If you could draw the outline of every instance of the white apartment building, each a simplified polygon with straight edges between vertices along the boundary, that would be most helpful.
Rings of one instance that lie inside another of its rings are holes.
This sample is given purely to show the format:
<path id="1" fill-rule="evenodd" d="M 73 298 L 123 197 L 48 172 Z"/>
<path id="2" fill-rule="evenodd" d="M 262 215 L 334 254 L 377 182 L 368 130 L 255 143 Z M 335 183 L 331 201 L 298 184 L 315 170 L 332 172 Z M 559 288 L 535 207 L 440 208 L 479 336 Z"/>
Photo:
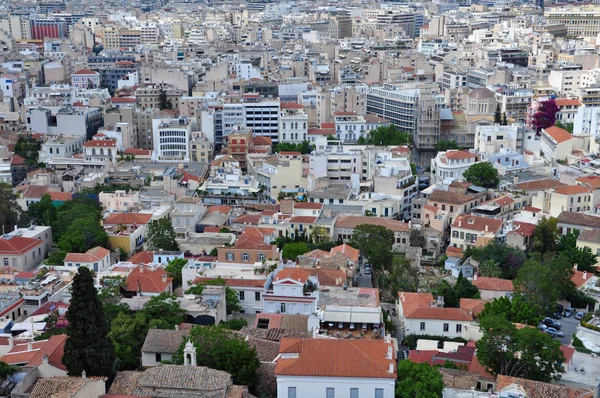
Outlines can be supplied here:
<path id="1" fill-rule="evenodd" d="M 597 73 L 589 70 L 570 70 L 551 70 L 548 79 L 548 84 L 552 87 L 559 93 L 566 96 L 573 96 L 578 94 L 580 88 L 589 87 L 597 82 Z"/>
<path id="2" fill-rule="evenodd" d="M 69 157 L 82 152 L 84 143 L 87 138 L 84 136 L 50 135 L 45 137 L 45 140 L 42 144 L 39 153 L 39 162 L 44 163 L 48 160 L 54 157 L 62 158 Z"/>
<path id="3" fill-rule="evenodd" d="M 192 134 L 193 125 L 193 121 L 181 116 L 180 118 L 152 119 L 154 149 L 153 158 L 156 160 L 182 160 L 189 163 L 190 155 L 190 148 L 189 146 Z"/>
<path id="4" fill-rule="evenodd" d="M 450 150 L 445 152 L 438 152 L 435 158 L 431 159 L 431 184 L 449 185 L 454 180 L 462 178 L 464 172 L 471 166 L 482 161 L 481 155 L 464 150 Z"/>
<path id="5" fill-rule="evenodd" d="M 522 143 L 523 137 L 519 133 L 519 125 L 514 124 L 509 126 L 503 126 L 496 124 L 492 126 L 478 125 L 475 134 L 475 150 L 480 153 L 485 154 L 494 154 L 505 148 L 515 151 L 522 148 Z M 517 144 L 520 138 L 520 145 Z"/>
<path id="6" fill-rule="evenodd" d="M 316 149 L 311 154 L 309 160 L 309 173 L 316 177 L 327 177 L 331 180 L 351 180 L 353 175 L 360 180 L 364 176 L 363 169 L 363 151 L 364 147 L 347 145 L 346 146 L 339 144 L 330 146 L 325 137 L 319 137 L 316 143 Z"/>
<path id="7" fill-rule="evenodd" d="M 109 139 L 103 134 L 96 134 L 91 138 L 93 139 L 83 144 L 84 150 L 84 158 L 86 162 L 92 162 L 90 163 L 99 162 L 105 164 L 109 162 L 116 166 L 117 145 L 116 140 Z"/>
<path id="8" fill-rule="evenodd" d="M 581 105 L 578 109 L 573 122 L 574 123 L 573 128 L 574 135 L 591 135 L 599 138 L 600 130 L 600 106 L 589 106 Z"/>
<path id="9" fill-rule="evenodd" d="M 230 65 L 230 73 L 235 74 L 239 78 L 246 80 L 250 80 L 254 78 L 261 79 L 264 77 L 261 74 L 259 69 L 253 66 L 251 61 L 242 59 L 236 62 L 232 62 Z"/>
<path id="10" fill-rule="evenodd" d="M 279 107 L 281 108 L 279 124 L 279 142 L 290 142 L 299 143 L 307 139 L 308 125 L 308 116 L 304 109 L 303 105 L 296 103 L 284 103 Z"/>
<path id="11" fill-rule="evenodd" d="M 260 100 L 257 94 L 246 94 L 244 99 L 245 127 L 250 128 L 255 136 L 263 136 L 270 137 L 274 143 L 279 143 L 279 124 L 280 104 L 279 100 Z"/>

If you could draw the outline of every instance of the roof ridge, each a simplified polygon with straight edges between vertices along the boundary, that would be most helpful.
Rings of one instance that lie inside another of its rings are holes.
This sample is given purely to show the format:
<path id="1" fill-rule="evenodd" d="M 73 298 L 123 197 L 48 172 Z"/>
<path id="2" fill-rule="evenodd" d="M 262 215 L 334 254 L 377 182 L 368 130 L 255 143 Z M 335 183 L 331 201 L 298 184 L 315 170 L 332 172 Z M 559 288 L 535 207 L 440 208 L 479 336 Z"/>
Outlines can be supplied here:
<path id="1" fill-rule="evenodd" d="M 384 368 L 382 365 L 373 360 L 373 358 L 362 350 L 359 346 L 359 345 L 354 344 L 358 341 L 365 342 L 367 345 L 372 343 L 366 343 L 369 340 L 350 340 L 350 342 L 354 348 L 358 350 L 362 355 L 367 357 L 370 362 L 373 363 L 379 368 L 383 371 L 388 371 L 387 367 Z M 393 362 L 393 358 L 389 360 Z M 377 340 L 373 340 L 371 341 L 375 341 Z"/>

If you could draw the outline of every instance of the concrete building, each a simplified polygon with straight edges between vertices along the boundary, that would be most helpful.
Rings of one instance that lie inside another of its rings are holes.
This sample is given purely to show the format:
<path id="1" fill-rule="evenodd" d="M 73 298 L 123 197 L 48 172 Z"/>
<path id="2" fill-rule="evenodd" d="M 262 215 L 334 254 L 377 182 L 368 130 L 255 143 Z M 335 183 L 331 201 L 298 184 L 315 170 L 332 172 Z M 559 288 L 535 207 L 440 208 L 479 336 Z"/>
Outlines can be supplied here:
<path id="1" fill-rule="evenodd" d="M 85 89 L 88 88 L 100 88 L 100 73 L 87 69 L 81 69 L 71 74 L 71 84 L 73 87 Z"/>
<path id="2" fill-rule="evenodd" d="M 190 142 L 194 122 L 184 117 L 167 119 L 166 118 L 158 119 L 154 119 L 152 123 L 153 127 L 154 156 L 156 160 L 180 160 L 186 162 L 190 162 Z"/>
<path id="3" fill-rule="evenodd" d="M 443 184 L 447 185 L 458 179 L 462 178 L 464 172 L 473 165 L 482 161 L 481 155 L 471 152 L 463 150 L 449 150 L 445 152 L 438 152 L 437 156 L 431 160 L 431 183 L 436 184 Z"/>
<path id="4" fill-rule="evenodd" d="M 566 160 L 567 156 L 571 153 L 572 147 L 572 142 L 573 138 L 569 132 L 561 128 L 553 126 L 546 129 L 542 129 L 541 132 L 540 155 L 545 159 L 550 162 L 557 160 Z"/>
<path id="5" fill-rule="evenodd" d="M 287 103 L 282 103 L 280 107 L 281 111 L 279 121 L 279 129 L 278 142 L 291 142 L 298 143 L 307 140 L 308 124 L 308 116 L 305 111 L 303 105 L 296 103 L 291 102 Z"/>
<path id="6" fill-rule="evenodd" d="M 98 130 L 103 125 L 102 114 L 98 108 L 82 107 L 42 107 L 38 108 L 31 108 L 27 111 L 26 118 L 27 129 L 35 133 L 58 135 L 66 133 L 77 136 L 84 136 L 90 139 Z"/>
<path id="7" fill-rule="evenodd" d="M 596 37 L 600 32 L 600 26 L 597 21 L 600 21 L 600 11 L 592 5 L 583 6 L 567 5 L 567 6 L 547 8 L 544 11 L 544 15 L 548 22 L 554 24 L 563 24 L 567 29 L 567 36 L 574 37 Z M 577 24 L 572 22 L 577 20 Z"/>

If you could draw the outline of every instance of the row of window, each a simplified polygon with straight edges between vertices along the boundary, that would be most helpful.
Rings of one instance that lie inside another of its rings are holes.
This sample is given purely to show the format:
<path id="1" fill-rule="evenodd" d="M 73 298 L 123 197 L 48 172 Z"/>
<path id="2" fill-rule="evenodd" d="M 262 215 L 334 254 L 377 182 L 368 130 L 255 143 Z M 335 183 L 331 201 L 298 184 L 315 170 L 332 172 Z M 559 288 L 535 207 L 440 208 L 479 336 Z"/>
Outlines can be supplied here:
<path id="1" fill-rule="evenodd" d="M 238 294 L 239 300 L 241 301 L 245 301 L 245 291 L 239 291 Z M 255 300 L 256 302 L 260 302 L 261 300 L 261 293 L 259 292 L 255 292 Z"/>
<path id="2" fill-rule="evenodd" d="M 235 261 L 235 253 L 229 252 L 227 253 L 226 254 L 226 260 L 229 261 Z M 242 261 L 247 262 L 249 261 L 249 254 L 247 253 L 242 253 Z M 264 254 L 260 253 L 259 253 L 258 257 L 258 261 L 264 261 L 266 258 Z"/>
<path id="3" fill-rule="evenodd" d="M 425 331 L 426 329 L 426 322 L 420 322 L 420 331 Z M 456 324 L 456 333 L 461 333 L 462 331 L 462 324 Z M 443 326 L 443 332 L 449 332 L 449 323 L 444 323 Z"/>
<path id="4" fill-rule="evenodd" d="M 335 387 L 326 387 L 326 398 L 335 398 Z M 297 392 L 296 387 L 288 387 L 288 398 L 297 398 Z M 359 398 L 359 388 L 354 388 L 350 387 L 350 398 Z M 377 398 L 383 398 L 384 394 L 384 389 L 380 388 L 375 388 L 375 392 L 374 397 Z M 346 395 L 343 392 L 342 395 Z"/>

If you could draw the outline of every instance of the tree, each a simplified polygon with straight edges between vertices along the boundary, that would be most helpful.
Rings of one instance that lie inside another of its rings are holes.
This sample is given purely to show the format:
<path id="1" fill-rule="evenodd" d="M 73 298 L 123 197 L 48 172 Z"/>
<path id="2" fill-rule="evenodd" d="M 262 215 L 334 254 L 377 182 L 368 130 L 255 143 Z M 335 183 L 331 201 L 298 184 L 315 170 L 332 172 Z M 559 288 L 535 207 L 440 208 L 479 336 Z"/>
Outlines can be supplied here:
<path id="1" fill-rule="evenodd" d="M 475 185 L 486 188 L 495 188 L 499 185 L 500 180 L 497 169 L 489 162 L 485 161 L 485 162 L 476 163 L 471 166 L 463 173 L 463 177 L 466 181 L 470 182 Z"/>
<path id="2" fill-rule="evenodd" d="M 330 237 L 326 230 L 323 226 L 317 225 L 313 225 L 312 231 L 311 231 L 310 235 L 310 239 L 313 244 L 317 244 L 330 242 Z"/>
<path id="3" fill-rule="evenodd" d="M 391 125 L 385 126 L 381 126 L 373 130 L 371 130 L 366 138 L 366 143 L 372 145 L 380 145 L 384 146 L 397 145 L 409 145 L 411 141 L 410 134 L 400 131 L 395 125 Z"/>
<path id="4" fill-rule="evenodd" d="M 497 124 L 501 124 L 502 120 L 501 119 L 502 115 L 501 114 L 501 108 L 499 102 L 496 106 L 494 114 L 494 123 Z"/>
<path id="5" fill-rule="evenodd" d="M 83 253 L 92 248 L 98 246 L 106 247 L 108 240 L 108 236 L 102 225 L 97 220 L 92 217 L 85 218 L 80 218 L 76 219 L 61 237 L 57 245 L 61 251 L 70 252 Z"/>
<path id="6" fill-rule="evenodd" d="M 239 303 L 239 299 L 238 295 L 236 291 L 226 286 L 225 288 L 226 298 L 226 311 L 228 315 L 234 312 L 240 311 L 242 308 Z M 209 285 L 225 286 L 225 282 L 220 276 L 216 278 L 206 281 L 201 284 L 195 284 L 189 288 L 186 292 L 186 294 L 191 294 L 198 295 L 202 294 L 204 286 Z"/>
<path id="7" fill-rule="evenodd" d="M 440 296 L 444 298 L 444 307 L 449 308 L 459 308 L 459 299 L 456 295 L 456 292 L 451 284 L 446 280 L 441 280 L 441 281 L 435 290 L 435 296 Z"/>
<path id="8" fill-rule="evenodd" d="M 188 262 L 188 260 L 183 258 L 177 258 L 169 261 L 168 265 L 164 268 L 168 275 L 168 276 L 173 278 L 173 287 L 176 288 L 182 285 L 182 270 Z"/>
<path id="9" fill-rule="evenodd" d="M 567 131 L 571 134 L 573 134 L 574 124 L 572 123 L 562 123 L 562 122 L 557 120 L 554 125 L 555 126 L 563 129 Z"/>
<path id="10" fill-rule="evenodd" d="M 159 92 L 158 100 L 159 102 L 159 109 L 162 110 L 168 109 L 172 109 L 172 104 L 170 100 L 168 99 L 167 94 L 162 85 L 161 86 Z"/>
<path id="11" fill-rule="evenodd" d="M 551 217 L 549 218 L 543 217 L 538 223 L 533 233 L 533 250 L 540 253 L 551 253 L 556 251 L 557 240 L 558 236 L 557 218 Z"/>
<path id="12" fill-rule="evenodd" d="M 32 222 L 38 225 L 51 226 L 56 222 L 57 216 L 57 208 L 54 206 L 52 198 L 48 194 L 44 194 L 39 202 L 36 202 L 29 205 L 27 213 L 28 213 L 30 217 Z"/>
<path id="13" fill-rule="evenodd" d="M 465 257 L 471 256 L 482 265 L 488 261 L 491 261 L 500 265 L 501 273 L 501 277 L 505 279 L 514 279 L 516 276 L 518 271 L 525 261 L 525 254 L 521 251 L 504 243 L 494 240 L 482 248 L 472 248 L 467 250 Z"/>
<path id="14" fill-rule="evenodd" d="M 287 142 L 281 142 L 275 145 L 273 152 L 279 153 L 280 152 L 299 152 L 303 154 L 309 154 L 311 150 L 310 143 L 305 140 L 298 144 Z"/>
<path id="15" fill-rule="evenodd" d="M 555 125 L 556 115 L 560 109 L 558 107 L 554 99 L 549 99 L 549 100 L 541 102 L 537 111 L 533 117 L 533 125 L 538 133 L 541 129 L 545 129 Z"/>
<path id="16" fill-rule="evenodd" d="M 243 385 L 248 385 L 251 389 L 255 386 L 258 378 L 257 373 L 260 363 L 255 349 L 251 347 L 245 339 L 237 337 L 229 330 L 212 325 L 205 327 L 196 326 L 189 332 L 189 339 L 195 347 L 197 352 L 196 358 L 198 366 L 205 366 L 214 369 L 224 371 L 232 375 L 234 384 Z M 183 350 L 186 342 L 182 342 L 177 354 L 173 356 L 173 361 L 179 364 L 183 364 Z"/>
<path id="17" fill-rule="evenodd" d="M 175 239 L 176 235 L 171 223 L 167 218 L 162 218 L 151 222 L 150 221 L 146 245 L 149 250 L 156 251 L 160 250 L 169 251 L 175 251 L 179 250 L 179 246 Z"/>
<path id="18" fill-rule="evenodd" d="M 171 329 L 185 320 L 185 312 L 181 307 L 175 295 L 164 292 L 157 296 L 153 296 L 143 307 L 142 311 L 149 323 L 149 328 Z"/>
<path id="19" fill-rule="evenodd" d="M 463 277 L 462 271 L 458 275 L 457 281 L 454 287 L 455 292 L 458 299 L 463 298 L 480 298 L 479 289 L 472 284 L 469 280 Z"/>
<path id="20" fill-rule="evenodd" d="M 221 321 L 221 323 L 217 326 L 230 330 L 240 330 L 244 327 L 248 325 L 246 319 L 242 318 L 233 318 L 233 319 L 226 321 Z"/>
<path id="21" fill-rule="evenodd" d="M 577 269 L 581 271 L 596 272 L 596 268 L 595 266 L 597 259 L 597 255 L 593 253 L 591 248 L 587 246 L 583 247 L 577 247 L 577 239 L 579 235 L 579 231 L 574 229 L 574 232 L 570 232 L 566 235 L 561 235 L 557 244 L 557 252 L 569 258 L 572 264 L 577 264 Z"/>
<path id="22" fill-rule="evenodd" d="M 58 208 L 56 220 L 52 226 L 53 238 L 54 242 L 58 242 L 62 236 L 71 226 L 76 219 L 84 219 L 93 220 L 98 225 L 102 221 L 100 204 L 84 196 L 75 196 L 72 200 L 67 202 Z"/>
<path id="23" fill-rule="evenodd" d="M 500 277 L 502 272 L 498 264 L 493 260 L 487 260 L 480 264 L 479 269 L 479 275 L 485 277 L 489 277 L 498 278 Z"/>
<path id="24" fill-rule="evenodd" d="M 451 308 L 459 308 L 461 298 L 480 298 L 479 290 L 468 280 L 462 276 L 462 272 L 460 272 L 457 281 L 453 287 L 447 280 L 442 280 L 435 291 L 435 295 L 444 297 L 444 307 Z"/>
<path id="25" fill-rule="evenodd" d="M 222 227 L 219 231 L 219 233 L 229 233 L 231 232 L 229 228 L 225 227 Z"/>
<path id="26" fill-rule="evenodd" d="M 0 361 L 0 378 L 4 378 L 17 372 L 21 369 L 17 366 L 8 365 L 7 363 Z"/>
<path id="27" fill-rule="evenodd" d="M 141 364 L 141 350 L 144 340 L 141 336 L 145 336 L 148 332 L 148 325 L 147 320 L 143 312 L 137 312 L 133 314 L 119 313 L 112 323 L 111 329 L 108 335 L 114 345 L 117 362 L 116 370 L 136 370 Z"/>
<path id="28" fill-rule="evenodd" d="M 50 254 L 47 260 L 47 264 L 50 265 L 56 265 L 60 266 L 64 264 L 64 260 L 66 256 L 67 252 L 66 251 L 58 250 L 59 251 L 55 251 Z"/>
<path id="29" fill-rule="evenodd" d="M 410 264 L 410 262 L 403 257 L 398 257 L 394 256 L 392 260 L 391 270 L 378 273 L 377 278 L 377 286 L 380 290 L 382 295 L 382 300 L 392 300 L 396 299 L 399 291 L 406 292 L 416 292 L 418 287 L 419 278 L 417 269 Z"/>
<path id="30" fill-rule="evenodd" d="M 14 153 L 19 156 L 23 158 L 29 166 L 35 166 L 38 164 L 39 152 L 41 148 L 41 143 L 29 136 L 20 135 L 15 145 Z"/>
<path id="31" fill-rule="evenodd" d="M 491 314 L 480 319 L 480 326 L 484 336 L 476 344 L 478 361 L 494 375 L 502 375 L 528 379 L 545 382 L 549 382 L 556 374 L 563 373 L 565 368 L 561 365 L 565 360 L 560 347 L 560 342 L 553 340 L 551 336 L 542 333 L 535 327 L 518 328 L 501 314 Z"/>
<path id="32" fill-rule="evenodd" d="M 439 140 L 435 145 L 435 150 L 438 151 L 456 150 L 459 149 L 457 142 L 453 140 Z"/>
<path id="33" fill-rule="evenodd" d="M 486 303 L 483 310 L 479 315 L 479 318 L 483 318 L 493 314 L 503 316 L 511 322 L 516 323 L 520 323 L 534 326 L 538 325 L 542 317 L 541 310 L 525 300 L 522 295 L 516 294 L 510 299 L 507 297 L 501 297 Z"/>
<path id="34" fill-rule="evenodd" d="M 415 363 L 409 360 L 400 360 L 397 366 L 397 380 L 395 394 L 395 398 L 441 398 L 444 387 L 442 376 L 438 369 L 426 363 Z"/>
<path id="35" fill-rule="evenodd" d="M 382 226 L 363 224 L 357 226 L 354 230 L 350 244 L 351 246 L 359 249 L 363 255 L 367 257 L 372 266 L 376 269 L 380 270 L 389 267 L 392 262 L 392 249 L 394 241 L 394 232 Z"/>
<path id="36" fill-rule="evenodd" d="M 501 125 L 506 126 L 508 125 L 508 122 L 506 113 L 504 112 L 502 116 L 502 121 Z"/>
<path id="37" fill-rule="evenodd" d="M 410 247 L 416 247 L 425 248 L 425 238 L 421 229 L 417 228 L 411 228 L 409 237 L 409 241 Z"/>
<path id="38" fill-rule="evenodd" d="M 10 185 L 4 183 L 0 183 L 0 228 L 2 228 L 2 233 L 7 233 L 13 230 L 14 226 L 18 224 L 21 211 L 21 209 L 17 202 L 17 198 Z"/>
<path id="39" fill-rule="evenodd" d="M 80 376 L 85 369 L 87 376 L 99 376 L 108 377 L 114 374 L 115 355 L 114 346 L 107 336 L 109 332 L 109 326 L 105 318 L 102 306 L 98 296 L 90 270 L 86 267 L 80 267 L 73 280 L 72 287 L 72 296 L 66 316 L 69 323 L 62 361 L 67 368 L 69 376 Z"/>
<path id="40" fill-rule="evenodd" d="M 100 300 L 106 318 L 109 324 L 121 313 L 129 314 L 131 311 L 128 305 L 121 302 L 120 287 L 124 282 L 124 280 L 121 276 L 116 278 L 107 278 L 103 279 L 103 286 L 98 295 L 98 299 Z"/>
<path id="41" fill-rule="evenodd" d="M 283 246 L 282 255 L 284 259 L 289 260 L 296 261 L 297 257 L 301 255 L 310 251 L 309 247 L 306 243 L 302 242 L 291 242 L 293 243 L 288 243 Z"/>

